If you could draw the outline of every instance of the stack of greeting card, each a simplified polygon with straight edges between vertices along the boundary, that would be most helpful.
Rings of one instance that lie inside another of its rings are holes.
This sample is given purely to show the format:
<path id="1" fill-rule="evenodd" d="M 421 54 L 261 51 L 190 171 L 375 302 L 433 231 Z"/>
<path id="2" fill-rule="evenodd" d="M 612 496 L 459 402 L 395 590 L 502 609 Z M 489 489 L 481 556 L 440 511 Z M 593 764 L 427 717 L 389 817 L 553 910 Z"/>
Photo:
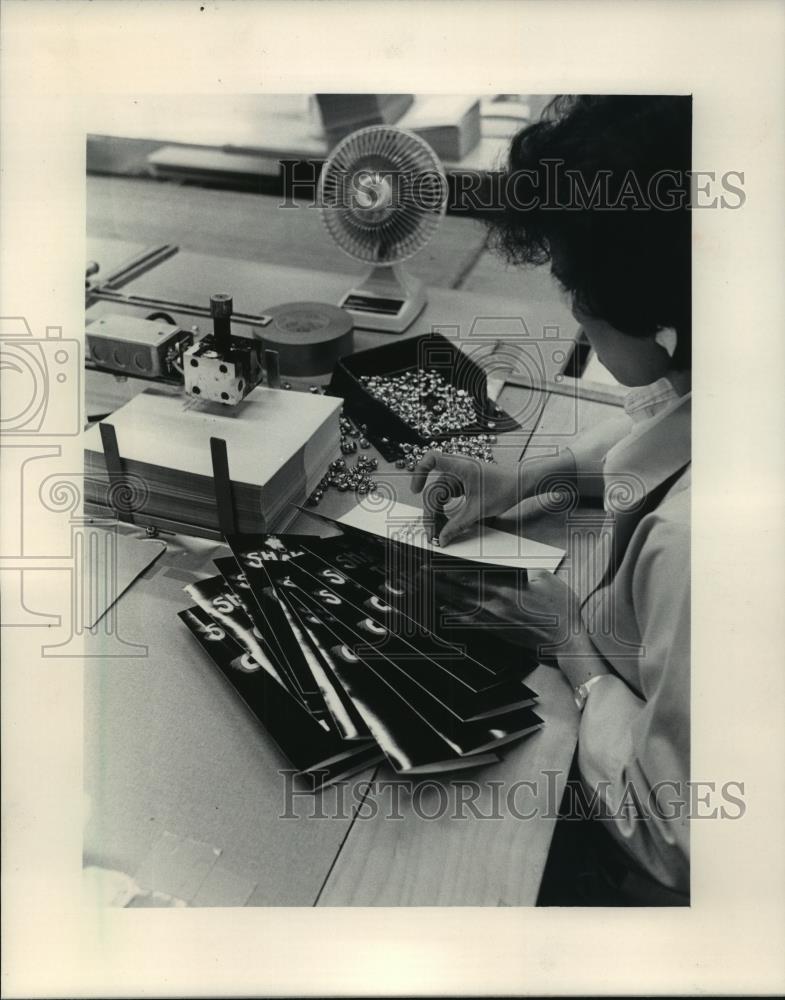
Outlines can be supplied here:
<path id="1" fill-rule="evenodd" d="M 537 662 L 532 655 L 462 618 L 457 626 L 446 607 L 432 601 L 433 556 L 422 548 L 381 538 L 346 525 L 341 534 L 326 538 L 300 535 L 244 534 L 226 538 L 234 555 L 216 560 L 217 575 L 184 588 L 195 604 L 179 616 L 291 763 L 317 788 L 386 758 L 399 774 L 439 773 L 495 763 L 505 747 L 533 733 L 543 722 L 534 710 L 537 694 L 522 680 Z M 477 563 L 453 559 L 448 571 L 462 573 L 462 582 L 483 576 Z M 525 571 L 516 567 L 517 580 L 525 580 Z"/>

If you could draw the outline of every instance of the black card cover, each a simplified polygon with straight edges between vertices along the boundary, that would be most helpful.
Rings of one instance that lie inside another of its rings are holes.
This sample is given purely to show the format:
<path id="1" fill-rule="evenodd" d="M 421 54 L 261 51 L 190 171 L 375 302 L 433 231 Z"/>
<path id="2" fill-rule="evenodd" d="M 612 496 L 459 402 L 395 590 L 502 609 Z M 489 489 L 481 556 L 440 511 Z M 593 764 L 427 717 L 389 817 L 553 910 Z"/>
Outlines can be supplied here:
<path id="1" fill-rule="evenodd" d="M 215 621 L 280 685 L 295 694 L 275 664 L 266 653 L 263 640 L 253 622 L 243 601 L 227 584 L 222 576 L 207 578 L 185 586 L 184 591 Z"/>
<path id="2" fill-rule="evenodd" d="M 293 582 L 297 587 L 297 597 L 310 612 L 324 623 L 335 638 L 402 698 L 419 717 L 446 741 L 457 754 L 464 755 L 497 748 L 530 733 L 540 725 L 542 720 L 529 708 L 510 709 L 488 721 L 462 721 L 415 680 L 417 663 L 413 657 L 405 658 L 389 639 L 389 631 L 357 612 L 333 591 L 323 588 L 309 592 L 309 581 L 299 562 L 282 565 L 281 583 L 287 586 Z"/>
<path id="3" fill-rule="evenodd" d="M 308 604 L 306 595 L 299 591 L 292 594 L 292 600 L 304 618 L 310 617 L 320 622 L 331 641 L 336 673 L 365 720 L 371 733 L 396 771 L 401 774 L 419 774 L 436 773 L 469 768 L 497 762 L 502 758 L 492 751 L 462 755 L 416 713 L 394 688 L 385 682 L 344 644 L 337 629 L 338 621 L 315 611 L 319 608 Z"/>
<path id="4" fill-rule="evenodd" d="M 276 656 L 297 679 L 298 688 L 317 689 L 336 729 L 346 740 L 365 739 L 370 735 L 363 720 L 330 669 L 329 657 L 310 634 L 299 622 L 274 588 L 265 568 L 267 564 L 290 560 L 302 554 L 298 544 L 308 536 L 262 534 L 226 536 L 233 553 L 235 565 L 250 589 L 253 599 L 250 605 L 251 613 L 259 628 L 269 639 Z"/>
<path id="5" fill-rule="evenodd" d="M 332 537 L 308 542 L 302 546 L 307 554 L 321 561 L 324 568 L 347 578 L 390 607 L 394 616 L 396 633 L 407 637 L 426 655 L 449 668 L 457 656 L 464 662 L 459 680 L 475 692 L 498 682 L 497 671 L 470 657 L 462 650 L 435 635 L 423 624 L 424 613 L 410 618 L 402 601 L 407 591 L 407 582 L 386 565 L 385 552 L 380 548 L 361 549 L 344 538 Z"/>
<path id="6" fill-rule="evenodd" d="M 497 762 L 502 758 L 494 752 L 477 753 L 464 756 L 457 754 L 449 744 L 415 713 L 400 695 L 382 681 L 340 641 L 334 630 L 334 622 L 321 620 L 295 593 L 292 599 L 301 616 L 323 624 L 325 633 L 334 644 L 331 648 L 337 676 L 365 720 L 371 733 L 396 771 L 401 774 L 419 774 L 438 773 L 469 768 Z"/>
<path id="7" fill-rule="evenodd" d="M 296 556 L 298 536 L 285 536 L 269 534 L 225 536 L 237 563 L 243 573 L 254 599 L 250 607 L 250 613 L 260 632 L 265 638 L 276 661 L 285 665 L 287 672 L 294 677 L 297 689 L 303 692 L 306 703 L 314 711 L 319 704 L 324 709 L 323 699 L 314 672 L 320 669 L 314 661 L 314 653 L 305 636 L 298 635 L 272 588 L 264 567 L 267 561 L 287 560 Z M 294 547 L 288 543 L 293 537 L 295 541 Z"/>
<path id="8" fill-rule="evenodd" d="M 353 749 L 350 755 L 300 772 L 299 777 L 307 790 L 316 792 L 338 781 L 343 780 L 367 768 L 373 767 L 385 761 L 385 756 L 374 741 L 353 744 Z"/>
<path id="9" fill-rule="evenodd" d="M 462 754 L 413 709 L 397 689 L 354 654 L 346 640 L 348 631 L 316 602 L 310 603 L 309 595 L 295 586 L 290 574 L 296 564 L 294 560 L 286 563 L 269 563 L 268 570 L 278 590 L 285 590 L 288 599 L 305 622 L 311 616 L 313 628 L 320 627 L 325 645 L 329 643 L 335 674 L 363 718 L 371 733 L 399 773 L 428 773 L 468 767 L 498 761 L 499 756 L 491 752 Z"/>
<path id="10" fill-rule="evenodd" d="M 419 632 L 412 634 L 406 627 L 406 622 L 390 604 L 331 566 L 329 562 L 307 552 L 291 566 L 297 583 L 323 604 L 333 594 L 342 600 L 344 615 L 333 612 L 378 651 L 392 659 L 398 667 L 427 692 L 434 697 L 459 720 L 466 721 L 533 705 L 536 700 L 536 694 L 521 681 L 513 679 L 478 690 L 476 681 L 477 663 L 454 647 L 437 647 L 438 655 L 430 654 L 435 645 Z M 470 676 L 475 682 L 474 686 L 465 683 L 464 676 Z M 494 726 L 503 726 L 501 720 L 494 719 Z"/>
<path id="11" fill-rule="evenodd" d="M 332 518 L 307 510 L 306 512 L 340 530 L 343 534 L 311 542 L 326 559 L 329 554 L 347 553 L 347 558 L 361 562 L 370 589 L 382 588 L 390 603 L 437 638 L 462 648 L 470 656 L 496 674 L 503 674 L 511 669 L 519 678 L 529 673 L 538 665 L 536 654 L 522 645 L 509 643 L 491 628 L 460 622 L 449 610 L 449 600 L 436 601 L 433 592 L 434 581 L 439 578 L 449 593 L 449 575 L 466 576 L 476 583 L 477 604 L 481 604 L 482 582 L 495 577 L 506 580 L 525 579 L 525 571 L 485 565 L 451 556 L 448 550 L 441 552 L 424 549 L 395 540 L 385 538 L 339 522 Z"/>
<path id="12" fill-rule="evenodd" d="M 381 759 L 382 755 L 371 742 L 348 744 L 333 733 L 326 731 L 310 713 L 251 659 L 225 630 L 199 606 L 180 612 L 179 616 L 253 714 L 263 725 L 289 762 L 299 771 L 308 773 L 313 779 L 315 789 Z"/>
<path id="13" fill-rule="evenodd" d="M 296 659 L 282 655 L 281 648 L 283 641 L 279 631 L 272 633 L 270 619 L 280 611 L 274 598 L 268 594 L 261 595 L 261 607 L 254 594 L 245 574 L 239 567 L 233 556 L 212 560 L 227 584 L 241 600 L 244 608 L 255 626 L 257 639 L 292 693 L 315 714 L 324 714 L 325 705 L 320 687 L 304 657 L 298 655 Z M 267 607 L 267 614 L 263 613 L 262 607 Z M 284 628 L 284 623 L 280 623 L 280 628 Z"/>
<path id="14" fill-rule="evenodd" d="M 340 735 L 347 740 L 370 739 L 369 731 L 332 672 L 329 653 L 321 645 L 310 629 L 303 624 L 292 609 L 288 608 L 284 612 L 295 630 L 309 645 L 313 653 L 313 659 L 308 659 L 312 675 L 325 705 Z M 233 557 L 218 558 L 213 561 L 228 583 L 240 593 L 250 592 L 250 586 L 245 575 Z M 254 597 L 248 593 L 248 606 L 252 617 L 260 613 Z M 276 598 L 264 596 L 270 602 Z"/>
<path id="15" fill-rule="evenodd" d="M 444 636 L 433 635 L 422 622 L 430 616 L 421 613 L 422 603 L 418 606 L 414 583 L 395 564 L 396 554 L 395 550 L 384 551 L 384 543 L 369 550 L 359 548 L 349 536 L 314 540 L 309 539 L 302 545 L 305 552 L 322 560 L 324 565 L 351 579 L 352 583 L 375 595 L 393 608 L 396 615 L 394 631 L 409 640 L 425 655 L 456 675 L 458 680 L 473 691 L 478 692 L 495 685 L 503 685 L 504 689 L 489 697 L 490 703 L 518 702 L 521 693 L 516 689 L 533 667 L 527 650 L 504 646 L 501 655 L 494 651 L 492 641 L 479 651 L 476 634 L 473 648 L 462 642 L 451 642 Z M 537 694 L 523 684 L 524 698 L 535 699 Z M 467 572 L 477 573 L 477 566 L 461 560 L 460 564 L 467 567 Z M 485 714 L 485 710 L 478 709 L 478 714 Z M 476 629 L 465 630 L 477 633 Z"/>

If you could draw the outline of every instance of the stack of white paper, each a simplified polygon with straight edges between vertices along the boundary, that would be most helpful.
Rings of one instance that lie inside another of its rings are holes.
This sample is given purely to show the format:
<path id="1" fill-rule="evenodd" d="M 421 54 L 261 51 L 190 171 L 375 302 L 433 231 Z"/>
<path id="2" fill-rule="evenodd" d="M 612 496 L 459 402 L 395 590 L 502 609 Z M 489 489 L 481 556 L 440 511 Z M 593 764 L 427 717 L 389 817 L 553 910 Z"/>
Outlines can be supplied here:
<path id="1" fill-rule="evenodd" d="M 234 409 L 201 403 L 155 389 L 141 393 L 105 420 L 115 428 L 123 469 L 139 499 L 135 515 L 140 524 L 146 519 L 168 522 L 186 532 L 217 531 L 219 526 L 209 438 L 222 438 L 226 443 L 238 527 L 240 531 L 281 530 L 293 515 L 292 503 L 303 503 L 324 474 L 331 460 L 339 454 L 338 417 L 342 401 L 337 398 L 259 387 Z M 100 429 L 96 424 L 84 436 L 86 488 L 86 502 L 100 507 L 112 507 Z"/>

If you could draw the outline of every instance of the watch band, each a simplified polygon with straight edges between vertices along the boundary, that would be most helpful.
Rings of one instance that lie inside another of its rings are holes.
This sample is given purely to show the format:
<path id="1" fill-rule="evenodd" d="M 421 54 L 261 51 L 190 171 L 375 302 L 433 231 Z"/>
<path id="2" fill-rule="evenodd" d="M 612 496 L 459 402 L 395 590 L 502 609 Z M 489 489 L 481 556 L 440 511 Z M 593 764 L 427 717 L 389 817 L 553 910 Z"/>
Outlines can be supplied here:
<path id="1" fill-rule="evenodd" d="M 595 675 L 574 688 L 574 697 L 575 703 L 579 711 L 583 711 L 591 689 L 595 684 L 604 678 L 611 676 L 609 673 Z"/>

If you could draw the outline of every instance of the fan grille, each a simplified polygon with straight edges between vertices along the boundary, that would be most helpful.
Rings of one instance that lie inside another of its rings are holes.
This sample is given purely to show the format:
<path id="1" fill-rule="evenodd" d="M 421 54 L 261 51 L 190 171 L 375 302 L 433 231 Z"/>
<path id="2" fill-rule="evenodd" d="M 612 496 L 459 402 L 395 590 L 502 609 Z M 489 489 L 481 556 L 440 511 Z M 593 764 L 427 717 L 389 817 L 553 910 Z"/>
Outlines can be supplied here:
<path id="1" fill-rule="evenodd" d="M 410 257 L 424 247 L 437 229 L 445 210 L 447 182 L 436 154 L 423 139 L 405 130 L 386 126 L 372 126 L 352 133 L 338 144 L 322 168 L 319 191 L 322 218 L 328 231 L 341 249 L 356 260 L 379 265 L 398 263 Z"/>

